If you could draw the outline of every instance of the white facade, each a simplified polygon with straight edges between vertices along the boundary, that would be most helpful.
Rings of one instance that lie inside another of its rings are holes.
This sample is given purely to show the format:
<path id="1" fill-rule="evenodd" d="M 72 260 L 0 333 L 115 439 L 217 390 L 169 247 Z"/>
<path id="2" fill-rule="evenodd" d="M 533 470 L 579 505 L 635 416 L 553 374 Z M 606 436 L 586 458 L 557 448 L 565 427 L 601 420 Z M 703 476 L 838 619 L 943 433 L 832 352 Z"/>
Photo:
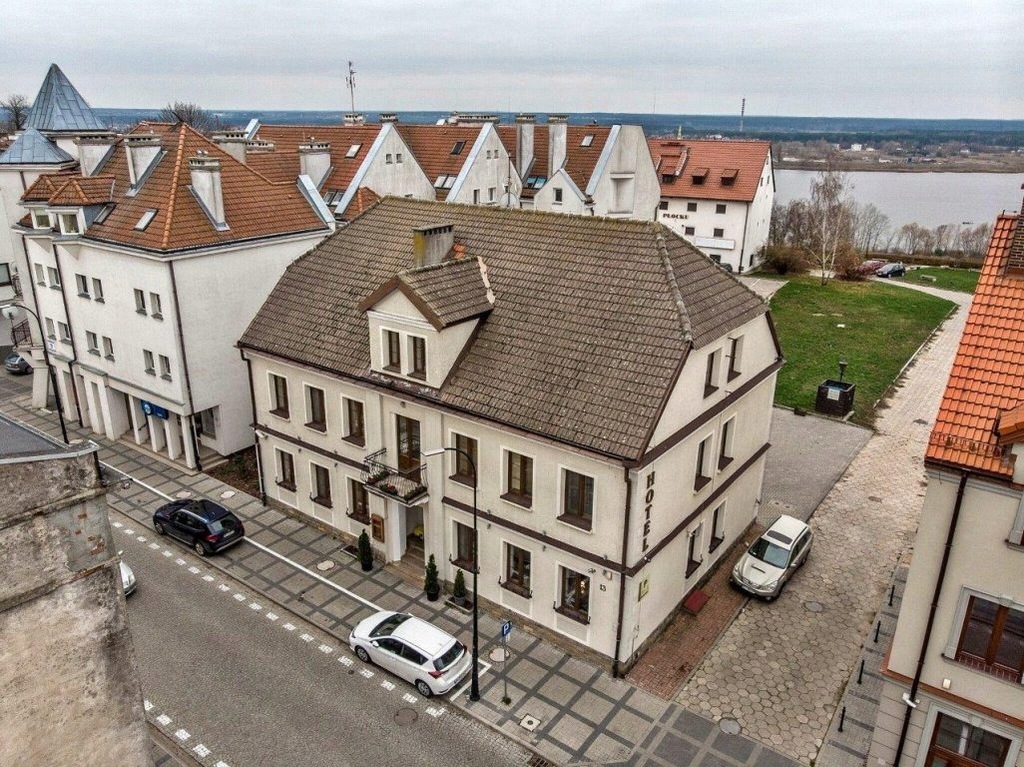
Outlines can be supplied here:
<path id="1" fill-rule="evenodd" d="M 389 195 L 429 200 L 435 199 L 433 184 L 428 178 L 393 123 L 385 123 L 341 199 L 335 204 L 335 210 L 339 213 L 344 211 L 352 200 L 360 187 L 368 187 L 380 196 Z"/>
<path id="2" fill-rule="evenodd" d="M 521 183 L 493 123 L 488 122 L 483 125 L 445 201 L 466 204 L 518 206 L 518 198 L 514 192 L 520 187 Z M 506 196 L 506 189 L 512 190 L 512 199 Z"/>

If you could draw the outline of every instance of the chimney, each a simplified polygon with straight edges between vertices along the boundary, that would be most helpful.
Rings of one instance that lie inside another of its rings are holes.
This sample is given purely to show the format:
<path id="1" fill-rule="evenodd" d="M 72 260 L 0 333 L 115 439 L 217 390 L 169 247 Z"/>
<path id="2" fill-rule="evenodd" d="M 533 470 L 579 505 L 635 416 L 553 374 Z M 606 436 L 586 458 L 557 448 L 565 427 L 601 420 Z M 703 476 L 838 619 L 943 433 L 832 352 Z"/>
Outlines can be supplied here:
<path id="1" fill-rule="evenodd" d="M 110 149 L 116 141 L 116 137 L 112 134 L 102 136 L 83 137 L 76 140 L 79 162 L 82 175 L 86 177 L 94 175 L 101 162 L 106 158 Z"/>
<path id="2" fill-rule="evenodd" d="M 417 227 L 413 229 L 413 263 L 415 268 L 439 264 L 447 253 L 454 247 L 454 224 L 442 224 L 431 226 Z"/>
<path id="3" fill-rule="evenodd" d="M 383 112 L 379 114 L 379 121 L 381 124 L 388 123 L 398 123 L 399 119 L 396 113 L 390 112 Z"/>
<path id="4" fill-rule="evenodd" d="M 343 125 L 350 126 L 361 125 L 365 124 L 365 116 L 361 113 L 350 112 L 345 114 L 343 118 Z"/>
<path id="5" fill-rule="evenodd" d="M 231 131 L 212 136 L 214 143 L 241 163 L 246 164 L 246 157 L 248 137 L 246 131 Z"/>
<path id="6" fill-rule="evenodd" d="M 316 142 L 312 136 L 309 142 L 299 145 L 300 174 L 308 176 L 318 189 L 326 178 L 331 166 L 330 143 Z"/>
<path id="7" fill-rule="evenodd" d="M 209 156 L 204 150 L 199 150 L 196 155 L 189 159 L 189 167 L 191 174 L 191 191 L 204 207 L 207 214 L 218 230 L 224 230 L 228 228 L 225 220 L 221 179 L 221 164 L 219 159 Z"/>
<path id="8" fill-rule="evenodd" d="M 535 115 L 520 113 L 515 117 L 516 129 L 516 169 L 520 176 L 524 177 L 534 158 L 534 145 Z"/>
<path id="9" fill-rule="evenodd" d="M 549 139 L 548 176 L 550 177 L 565 164 L 566 158 L 567 132 L 567 116 L 563 114 L 549 114 L 548 119 Z"/>
<path id="10" fill-rule="evenodd" d="M 456 124 L 469 126 L 482 125 L 489 123 L 497 124 L 501 120 L 496 114 L 482 113 L 469 113 L 461 114 L 453 111 L 450 121 Z"/>
<path id="11" fill-rule="evenodd" d="M 127 153 L 129 176 L 132 187 L 137 187 L 154 161 L 160 154 L 162 147 L 162 140 L 160 136 L 153 134 L 133 134 L 125 137 L 124 141 Z"/>

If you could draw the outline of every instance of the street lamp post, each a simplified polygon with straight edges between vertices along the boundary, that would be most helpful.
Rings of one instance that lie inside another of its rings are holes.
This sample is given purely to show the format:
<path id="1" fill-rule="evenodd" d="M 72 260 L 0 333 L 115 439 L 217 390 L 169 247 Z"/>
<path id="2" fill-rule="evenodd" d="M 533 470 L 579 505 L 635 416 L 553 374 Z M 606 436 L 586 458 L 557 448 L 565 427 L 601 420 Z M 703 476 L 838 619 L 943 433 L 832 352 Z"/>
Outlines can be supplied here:
<path id="1" fill-rule="evenodd" d="M 0 305 L 0 311 L 16 308 L 21 309 L 29 313 L 36 319 L 43 345 L 44 360 L 48 370 L 51 384 L 53 388 L 55 401 L 63 440 L 66 444 L 70 444 L 66 428 L 63 412 L 63 408 L 60 396 L 54 369 L 50 362 L 47 344 L 44 330 L 39 315 L 31 309 L 24 305 L 11 302 Z"/>
<path id="2" fill-rule="evenodd" d="M 477 525 L 477 502 L 478 480 L 476 463 L 471 455 L 460 447 L 442 447 L 433 450 L 425 451 L 422 455 L 429 457 L 440 455 L 447 451 L 453 452 L 463 456 L 469 461 L 473 474 L 473 622 L 471 685 L 469 701 L 480 701 L 479 680 L 479 642 L 478 619 L 478 575 L 479 571 Z"/>

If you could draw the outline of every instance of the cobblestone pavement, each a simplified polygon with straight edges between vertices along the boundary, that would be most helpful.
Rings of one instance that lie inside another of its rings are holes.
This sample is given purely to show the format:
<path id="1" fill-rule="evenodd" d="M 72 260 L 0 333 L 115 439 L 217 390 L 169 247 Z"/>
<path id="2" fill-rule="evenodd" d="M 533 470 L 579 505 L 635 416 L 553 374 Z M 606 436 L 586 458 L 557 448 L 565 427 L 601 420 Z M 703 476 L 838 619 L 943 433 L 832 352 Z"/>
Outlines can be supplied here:
<path id="1" fill-rule="evenodd" d="M 877 418 L 876 432 L 819 506 L 812 521 L 817 537 L 806 565 L 773 604 L 750 600 L 676 698 L 687 709 L 715 718 L 736 718 L 744 733 L 805 763 L 817 757 L 845 686 L 858 663 L 862 645 L 872 629 L 875 614 L 903 548 L 912 542 L 924 493 L 923 452 L 955 354 L 972 296 L 925 288 L 929 292 L 957 303 L 960 309 L 943 324 L 906 373 L 904 381 Z"/>

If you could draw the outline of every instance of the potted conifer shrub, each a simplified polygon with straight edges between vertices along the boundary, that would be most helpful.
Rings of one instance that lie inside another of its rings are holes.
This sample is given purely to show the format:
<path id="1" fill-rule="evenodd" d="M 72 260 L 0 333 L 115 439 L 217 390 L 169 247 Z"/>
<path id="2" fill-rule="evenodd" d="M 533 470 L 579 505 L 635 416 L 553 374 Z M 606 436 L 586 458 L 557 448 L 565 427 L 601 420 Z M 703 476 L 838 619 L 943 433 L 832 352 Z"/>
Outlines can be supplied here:
<path id="1" fill-rule="evenodd" d="M 463 572 L 460 568 L 456 573 L 453 588 L 452 596 L 454 602 L 461 606 L 467 605 L 467 594 L 465 580 Z"/>
<path id="2" fill-rule="evenodd" d="M 365 573 L 373 569 L 373 552 L 369 537 L 364 529 L 358 540 L 358 547 L 359 557 L 362 569 Z"/>
<path id="3" fill-rule="evenodd" d="M 434 555 L 430 555 L 425 570 L 425 577 L 424 588 L 428 601 L 434 602 L 438 600 L 441 590 L 438 571 Z"/>

